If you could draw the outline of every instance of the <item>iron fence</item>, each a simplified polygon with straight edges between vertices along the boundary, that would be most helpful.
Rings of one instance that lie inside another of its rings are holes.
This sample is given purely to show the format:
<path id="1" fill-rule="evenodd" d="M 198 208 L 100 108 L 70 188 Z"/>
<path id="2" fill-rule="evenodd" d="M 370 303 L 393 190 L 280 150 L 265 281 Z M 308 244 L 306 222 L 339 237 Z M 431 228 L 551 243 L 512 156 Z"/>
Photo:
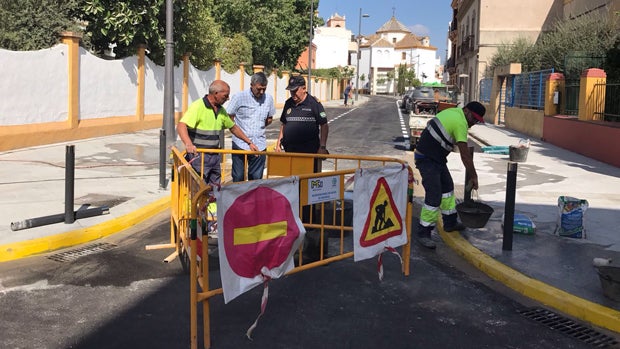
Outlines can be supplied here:
<path id="1" fill-rule="evenodd" d="M 514 76 L 512 87 L 513 96 L 512 101 L 512 105 L 507 105 L 507 106 L 536 109 L 539 110 L 544 109 L 544 102 L 545 84 L 550 74 L 554 72 L 554 68 L 550 69 L 524 73 Z"/>
<path id="2" fill-rule="evenodd" d="M 481 102 L 490 103 L 491 97 L 492 84 L 493 80 L 492 78 L 485 78 L 479 81 L 479 88 L 480 100 Z"/>
<path id="3" fill-rule="evenodd" d="M 594 91 L 593 95 L 597 103 L 596 104 L 593 120 L 612 122 L 620 122 L 620 83 L 597 83 L 594 87 Z"/>
<path id="4" fill-rule="evenodd" d="M 564 103 L 564 113 L 567 115 L 571 115 L 575 116 L 578 115 L 580 86 L 580 80 L 565 80 Z"/>

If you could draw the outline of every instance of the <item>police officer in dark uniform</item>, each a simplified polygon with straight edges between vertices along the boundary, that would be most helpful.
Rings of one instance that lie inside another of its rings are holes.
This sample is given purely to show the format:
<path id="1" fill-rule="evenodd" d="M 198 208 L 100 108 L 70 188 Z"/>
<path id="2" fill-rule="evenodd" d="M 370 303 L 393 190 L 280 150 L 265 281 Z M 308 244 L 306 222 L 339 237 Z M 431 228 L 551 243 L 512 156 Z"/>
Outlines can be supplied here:
<path id="1" fill-rule="evenodd" d="M 326 115 L 323 105 L 313 96 L 308 95 L 305 80 L 302 76 L 294 76 L 289 79 L 289 83 L 286 89 L 290 91 L 291 97 L 286 100 L 280 119 L 281 123 L 280 132 L 276 145 L 276 151 L 281 151 L 282 149 L 287 152 L 308 153 L 328 154 L 326 146 L 328 135 L 328 127 Z M 320 159 L 315 160 L 315 173 L 319 169 Z"/>
<path id="2" fill-rule="evenodd" d="M 326 148 L 326 144 L 328 136 L 328 127 L 326 115 L 323 105 L 314 97 L 307 93 L 305 79 L 301 76 L 292 76 L 286 89 L 290 91 L 291 97 L 285 101 L 280 119 L 281 123 L 280 132 L 276 145 L 276 151 L 281 151 L 301 153 L 324 154 L 329 154 Z M 309 229 L 306 233 L 304 245 L 304 263 L 320 260 L 320 235 L 317 229 Z M 313 223 L 318 223 L 320 215 L 315 204 L 302 207 L 301 214 L 302 222 L 309 222 L 311 209 L 314 209 Z M 320 172 L 321 159 L 314 159 L 314 172 Z M 324 258 L 328 252 L 327 238 L 323 238 L 323 244 Z"/>

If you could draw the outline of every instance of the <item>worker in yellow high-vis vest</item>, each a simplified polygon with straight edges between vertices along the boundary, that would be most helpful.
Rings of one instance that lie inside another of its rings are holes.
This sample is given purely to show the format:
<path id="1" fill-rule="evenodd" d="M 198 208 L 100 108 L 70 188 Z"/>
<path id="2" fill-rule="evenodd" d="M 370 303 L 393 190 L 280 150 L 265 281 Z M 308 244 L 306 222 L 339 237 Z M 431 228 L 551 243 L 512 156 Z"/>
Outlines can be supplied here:
<path id="1" fill-rule="evenodd" d="M 422 184 L 425 190 L 425 200 L 421 211 L 418 228 L 418 242 L 423 246 L 433 250 L 437 244 L 430 238 L 441 213 L 445 231 L 465 230 L 465 226 L 458 222 L 454 192 L 454 184 L 447 165 L 447 157 L 452 150 L 457 147 L 467 172 L 471 174 L 469 185 L 474 189 L 478 189 L 478 179 L 473 160 L 467 145 L 468 135 L 468 129 L 478 123 L 484 123 L 485 106 L 474 100 L 462 108 L 449 108 L 439 113 L 429 121 L 426 128 L 421 135 L 414 153 L 415 164 L 422 177 Z"/>

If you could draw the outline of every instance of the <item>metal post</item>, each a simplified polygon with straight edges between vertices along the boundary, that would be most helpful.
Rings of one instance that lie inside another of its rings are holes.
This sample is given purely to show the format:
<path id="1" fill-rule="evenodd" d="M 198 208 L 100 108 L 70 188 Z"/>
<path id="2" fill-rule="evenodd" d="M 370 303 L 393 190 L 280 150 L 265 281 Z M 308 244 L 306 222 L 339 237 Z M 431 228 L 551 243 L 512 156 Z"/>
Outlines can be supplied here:
<path id="1" fill-rule="evenodd" d="M 162 129 L 160 131 L 160 152 L 159 169 L 160 181 L 159 185 L 160 189 L 166 189 L 165 176 L 166 150 L 168 146 L 173 144 L 176 140 L 174 109 L 174 75 L 173 71 L 174 61 L 173 21 L 173 0 L 166 0 L 166 22 L 165 33 L 166 37 L 165 60 L 165 70 L 164 95 Z"/>
<path id="2" fill-rule="evenodd" d="M 166 153 L 167 155 L 166 148 L 166 132 L 164 129 L 160 129 L 160 150 L 159 159 L 160 157 L 159 166 L 159 185 L 160 189 L 166 189 L 167 184 L 166 183 L 166 177 L 165 173 L 166 169 Z"/>
<path id="3" fill-rule="evenodd" d="M 360 47 L 361 39 L 360 41 L 361 31 L 361 24 L 362 12 L 362 8 L 359 9 L 358 28 L 357 46 L 356 63 L 356 74 L 355 95 L 355 99 L 356 103 L 358 101 L 359 93 L 359 76 L 360 56 L 361 50 L 360 52 Z"/>
<path id="4" fill-rule="evenodd" d="M 357 102 L 358 101 L 359 91 L 359 64 L 361 52 L 360 48 L 361 40 L 361 22 L 362 18 L 367 18 L 370 16 L 367 14 L 362 15 L 362 8 L 359 9 L 358 29 L 357 44 L 356 71 L 355 97 L 355 101 Z"/>
<path id="5" fill-rule="evenodd" d="M 311 0 L 310 25 L 309 35 L 308 56 L 308 79 L 307 94 L 311 94 L 312 81 L 311 77 L 312 61 L 312 49 L 313 31 L 313 27 L 314 5 L 314 0 Z"/>
<path id="6" fill-rule="evenodd" d="M 516 162 L 509 161 L 507 167 L 507 180 L 506 191 L 505 208 L 503 226 L 503 239 L 502 250 L 508 251 L 512 251 L 513 236 L 514 214 L 515 204 L 517 171 L 518 165 Z"/>
<path id="7" fill-rule="evenodd" d="M 78 219 L 91 217 L 105 214 L 109 214 L 109 208 L 105 206 L 96 208 L 86 209 L 80 209 L 74 212 L 74 200 L 75 146 L 73 145 L 66 146 L 65 179 L 65 209 L 64 213 L 57 214 L 46 216 L 38 217 L 16 222 L 11 222 L 11 230 L 15 231 L 52 224 L 63 222 L 66 224 L 72 224 Z"/>
<path id="8" fill-rule="evenodd" d="M 419 81 L 420 79 L 420 54 L 418 54 L 417 57 L 417 71 L 416 71 L 418 78 Z"/>
<path id="9" fill-rule="evenodd" d="M 164 115 L 162 128 L 166 131 L 167 141 L 170 145 L 176 141 L 176 133 L 174 131 L 175 122 L 174 117 L 174 77 L 173 73 L 174 65 L 174 52 L 173 29 L 173 0 L 166 0 L 166 38 L 165 61 L 164 109 L 163 114 Z"/>
<path id="10" fill-rule="evenodd" d="M 65 171 L 65 205 L 64 224 L 70 224 L 74 223 L 75 219 L 74 210 L 74 193 L 75 153 L 75 145 L 67 145 L 66 148 Z"/>
<path id="11" fill-rule="evenodd" d="M 470 201 L 472 200 L 471 193 L 473 188 L 468 186 L 470 178 L 471 178 L 471 174 L 470 172 L 466 170 L 465 175 L 465 184 L 464 197 L 464 201 Z M 472 157 L 472 161 L 473 161 L 474 149 L 473 145 L 468 148 Z"/>
<path id="12" fill-rule="evenodd" d="M 66 214 L 62 213 L 63 214 L 58 214 L 33 218 L 11 223 L 11 230 L 15 231 L 38 227 L 48 225 L 59 223 L 65 221 Z M 71 214 L 74 220 L 109 214 L 109 207 L 103 206 L 99 207 L 82 210 L 72 211 Z"/>

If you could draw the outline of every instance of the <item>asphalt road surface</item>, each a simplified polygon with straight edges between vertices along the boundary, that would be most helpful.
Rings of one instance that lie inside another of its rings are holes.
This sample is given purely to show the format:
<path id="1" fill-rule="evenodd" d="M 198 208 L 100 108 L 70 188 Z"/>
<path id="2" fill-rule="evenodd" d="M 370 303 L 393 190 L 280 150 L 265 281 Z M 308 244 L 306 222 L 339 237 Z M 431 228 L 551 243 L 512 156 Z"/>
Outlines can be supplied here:
<path id="1" fill-rule="evenodd" d="M 541 306 L 520 297 L 482 275 L 441 244 L 436 251 L 420 250 L 415 244 L 412 251 L 411 276 L 403 277 L 397 257 L 386 255 L 384 259 L 384 281 L 378 281 L 376 259 L 356 263 L 351 259 L 288 276 L 270 283 L 268 305 L 253 334 L 253 340 L 246 339 L 245 332 L 259 314 L 262 288 L 258 287 L 225 305 L 220 295 L 211 299 L 212 348 L 592 348 L 588 344 L 552 329 L 523 315 L 523 311 Z M 128 230 L 86 245 L 48 254 L 0 264 L 0 348 L 189 348 L 189 277 L 182 269 L 178 259 L 169 264 L 161 262 L 172 250 L 145 250 L 146 245 L 167 242 L 170 233 L 167 214 L 161 214 Z M 374 97 L 362 109 L 329 108 L 330 128 L 329 144 L 332 152 L 403 156 L 402 134 L 395 99 L 387 97 Z M 220 283 L 216 257 L 211 260 L 211 282 L 215 287 Z"/>

